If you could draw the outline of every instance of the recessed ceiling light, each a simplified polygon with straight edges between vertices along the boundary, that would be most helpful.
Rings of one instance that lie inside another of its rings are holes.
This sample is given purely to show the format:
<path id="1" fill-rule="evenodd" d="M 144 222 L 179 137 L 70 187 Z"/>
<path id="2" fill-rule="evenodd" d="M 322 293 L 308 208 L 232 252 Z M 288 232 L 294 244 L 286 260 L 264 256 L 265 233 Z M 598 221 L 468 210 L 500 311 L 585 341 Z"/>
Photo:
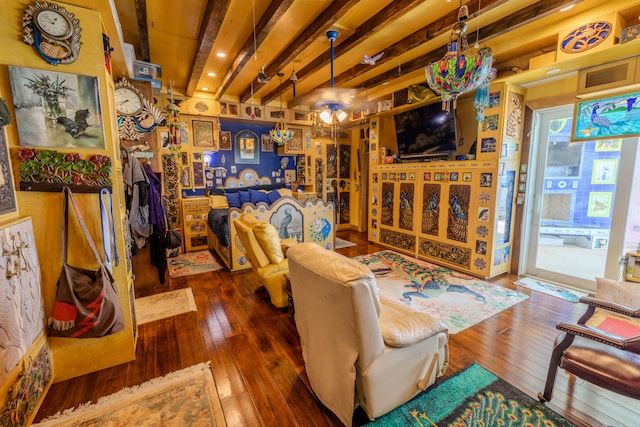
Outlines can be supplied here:
<path id="1" fill-rule="evenodd" d="M 216 55 L 217 57 L 224 58 L 226 57 L 226 54 L 222 52 L 217 52 Z"/>
<path id="2" fill-rule="evenodd" d="M 389 83 L 390 82 L 386 81 L 381 84 L 383 85 L 388 85 Z"/>
<path id="3" fill-rule="evenodd" d="M 208 91 L 208 88 L 206 87 L 202 87 L 201 90 L 204 91 Z"/>
<path id="4" fill-rule="evenodd" d="M 569 10 L 573 8 L 575 5 L 576 4 L 573 4 L 569 5 L 561 9 L 560 8 L 560 12 L 564 12 Z"/>
<path id="5" fill-rule="evenodd" d="M 207 75 L 211 77 L 214 77 L 216 74 L 213 72 L 209 72 Z"/>
<path id="6" fill-rule="evenodd" d="M 561 70 L 558 68 L 553 68 L 555 69 L 551 69 L 546 72 L 546 74 L 555 74 L 560 72 Z"/>

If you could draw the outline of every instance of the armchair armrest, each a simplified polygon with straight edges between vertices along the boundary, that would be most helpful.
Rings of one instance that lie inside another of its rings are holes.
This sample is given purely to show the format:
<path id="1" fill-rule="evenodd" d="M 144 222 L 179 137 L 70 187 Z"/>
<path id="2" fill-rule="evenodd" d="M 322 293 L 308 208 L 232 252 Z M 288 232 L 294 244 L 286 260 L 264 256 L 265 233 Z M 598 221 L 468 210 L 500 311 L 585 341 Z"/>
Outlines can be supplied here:
<path id="1" fill-rule="evenodd" d="M 577 336 L 595 341 L 620 349 L 638 354 L 640 354 L 640 334 L 632 337 L 626 338 L 592 327 L 583 325 L 560 323 L 555 327 L 559 330 L 573 336 Z"/>
<path id="2" fill-rule="evenodd" d="M 588 296 L 579 298 L 579 302 L 598 308 L 630 317 L 635 318 L 640 318 L 640 309 L 636 309 L 620 304 L 613 302 L 600 299 Z"/>
<path id="3" fill-rule="evenodd" d="M 448 328 L 443 321 L 437 320 L 425 313 L 417 312 L 412 312 L 390 319 L 380 321 L 380 327 L 384 342 L 388 345 L 394 347 L 405 347 L 424 340 L 441 332 L 448 332 Z"/>

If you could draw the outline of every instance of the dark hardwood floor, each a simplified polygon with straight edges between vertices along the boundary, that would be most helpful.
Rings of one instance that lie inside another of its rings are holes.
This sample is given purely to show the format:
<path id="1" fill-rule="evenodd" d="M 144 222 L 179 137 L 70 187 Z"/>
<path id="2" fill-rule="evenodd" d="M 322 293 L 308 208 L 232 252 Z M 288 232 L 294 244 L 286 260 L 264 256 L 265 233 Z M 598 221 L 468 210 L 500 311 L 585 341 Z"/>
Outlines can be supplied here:
<path id="1" fill-rule="evenodd" d="M 314 398 L 306 376 L 295 324 L 286 312 L 271 306 L 265 289 L 260 287 L 254 274 L 249 272 L 231 274 L 225 270 L 173 279 L 160 286 L 155 269 L 148 265 L 148 254 L 144 250 L 134 258 L 136 298 L 190 286 L 199 310 L 139 326 L 135 361 L 53 385 L 36 416 L 36 420 L 137 384 L 198 363 L 209 361 L 228 426 L 340 426 L 340 421 Z M 449 374 L 476 362 L 533 397 L 542 390 L 558 321 L 575 321 L 584 309 L 580 305 L 513 285 L 517 277 L 504 275 L 490 281 L 529 295 L 528 299 L 476 325 L 450 337 L 451 360 Z M 550 407 L 580 426 L 637 426 L 640 419 L 640 403 L 606 391 L 577 379 L 570 381 L 565 372 L 560 372 Z M 338 236 L 357 244 L 337 251 L 349 257 L 384 249 L 366 241 L 366 234 L 342 230 Z"/>

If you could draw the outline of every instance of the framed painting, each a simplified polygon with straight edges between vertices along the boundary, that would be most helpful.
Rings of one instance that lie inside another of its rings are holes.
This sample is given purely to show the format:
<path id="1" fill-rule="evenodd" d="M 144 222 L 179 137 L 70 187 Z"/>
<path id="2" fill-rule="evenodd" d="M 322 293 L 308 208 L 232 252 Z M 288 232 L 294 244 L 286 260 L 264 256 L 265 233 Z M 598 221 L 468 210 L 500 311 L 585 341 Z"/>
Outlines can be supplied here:
<path id="1" fill-rule="evenodd" d="M 595 159 L 593 162 L 591 181 L 592 184 L 616 184 L 617 164 L 617 159 Z"/>
<path id="2" fill-rule="evenodd" d="M 306 125 L 311 125 L 312 123 L 311 116 L 312 118 L 312 113 L 308 111 L 291 110 L 292 122 L 295 123 Z"/>
<path id="3" fill-rule="evenodd" d="M 8 145 L 5 135 L 4 127 L 0 127 L 0 215 L 1 215 L 17 211 L 15 188 L 13 184 L 13 177 L 11 171 L 11 164 L 9 156 Z"/>
<path id="4" fill-rule="evenodd" d="M 219 145 L 219 149 L 222 150 L 232 150 L 231 136 L 231 132 L 229 131 L 220 131 L 219 140 L 220 141 Z"/>
<path id="5" fill-rule="evenodd" d="M 245 104 L 241 104 L 241 117 L 250 119 L 255 120 L 262 120 L 264 117 L 264 107 L 257 105 Z"/>
<path id="6" fill-rule="evenodd" d="M 202 118 L 189 118 L 192 135 L 192 148 L 212 149 L 215 148 L 214 128 L 214 119 Z"/>
<path id="7" fill-rule="evenodd" d="M 261 134 L 261 150 L 264 152 L 269 152 L 273 153 L 274 149 L 273 141 L 269 135 L 265 134 Z"/>
<path id="8" fill-rule="evenodd" d="M 609 217 L 611 212 L 612 192 L 590 192 L 589 195 L 587 214 L 588 217 Z"/>
<path id="9" fill-rule="evenodd" d="M 640 102 L 637 102 L 640 92 L 635 92 L 606 98 L 577 102 L 574 107 L 572 141 L 599 140 L 640 136 Z"/>
<path id="10" fill-rule="evenodd" d="M 192 184 L 193 188 L 201 188 L 205 187 L 204 163 L 203 158 L 203 154 L 200 152 L 193 152 L 192 155 L 191 169 L 193 174 Z"/>
<path id="11" fill-rule="evenodd" d="M 260 164 L 260 159 L 259 140 L 257 134 L 248 130 L 241 130 L 235 134 L 234 155 L 235 164 Z"/>
<path id="12" fill-rule="evenodd" d="M 293 136 L 287 143 L 287 153 L 303 153 L 303 146 L 302 129 L 298 128 L 291 128 L 292 134 L 293 132 Z"/>
<path id="13" fill-rule="evenodd" d="M 105 149 L 105 140 L 101 109 L 98 78 L 94 77 L 61 72 L 13 66 L 9 66 L 9 75 L 13 98 L 20 145 L 27 147 L 55 147 Z"/>

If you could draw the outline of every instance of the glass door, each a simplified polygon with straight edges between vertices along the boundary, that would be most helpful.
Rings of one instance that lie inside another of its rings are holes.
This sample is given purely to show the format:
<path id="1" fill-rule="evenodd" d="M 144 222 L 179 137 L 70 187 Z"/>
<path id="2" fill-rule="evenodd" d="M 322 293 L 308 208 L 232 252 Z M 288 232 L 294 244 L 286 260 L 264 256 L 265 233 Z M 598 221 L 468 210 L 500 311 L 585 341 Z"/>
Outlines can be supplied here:
<path id="1" fill-rule="evenodd" d="M 571 142 L 573 107 L 568 106 L 536 113 L 529 169 L 528 195 L 525 207 L 525 254 L 521 271 L 528 275 L 590 291 L 595 290 L 595 277 L 619 278 L 618 256 L 623 253 L 625 226 L 627 220 L 637 141 L 617 139 L 579 142 Z"/>

